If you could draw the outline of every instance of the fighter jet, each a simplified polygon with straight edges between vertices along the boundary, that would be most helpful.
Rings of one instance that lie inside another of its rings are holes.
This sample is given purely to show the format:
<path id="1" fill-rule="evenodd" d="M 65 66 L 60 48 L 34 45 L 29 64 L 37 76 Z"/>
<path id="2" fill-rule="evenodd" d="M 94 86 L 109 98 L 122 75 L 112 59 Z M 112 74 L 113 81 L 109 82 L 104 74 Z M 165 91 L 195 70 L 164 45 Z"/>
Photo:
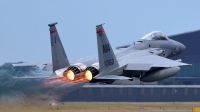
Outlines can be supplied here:
<path id="1" fill-rule="evenodd" d="M 38 65 L 42 64 L 45 65 L 44 70 L 52 69 L 54 74 L 47 78 L 51 80 L 58 79 L 62 79 L 66 81 L 75 83 L 80 82 L 99 83 L 103 83 L 110 84 L 117 80 L 123 80 L 127 79 L 132 80 L 136 77 L 137 78 L 144 82 L 152 82 L 161 80 L 172 76 L 179 72 L 181 66 L 189 65 L 191 64 L 184 63 L 179 60 L 172 60 L 168 58 L 179 54 L 187 48 L 183 44 L 167 37 L 166 35 L 159 31 L 154 31 L 147 34 L 136 42 L 130 45 L 118 47 L 117 49 L 113 51 L 102 24 L 96 26 L 97 43 L 98 53 L 98 57 L 89 57 L 83 58 L 76 60 L 71 60 L 69 61 L 66 54 L 59 36 L 56 26 L 57 23 L 53 23 L 48 25 L 50 28 L 50 33 L 52 56 L 52 63 L 27 63 L 13 64 L 13 66 L 29 66 Z M 19 77 L 22 78 L 35 78 L 33 77 Z"/>

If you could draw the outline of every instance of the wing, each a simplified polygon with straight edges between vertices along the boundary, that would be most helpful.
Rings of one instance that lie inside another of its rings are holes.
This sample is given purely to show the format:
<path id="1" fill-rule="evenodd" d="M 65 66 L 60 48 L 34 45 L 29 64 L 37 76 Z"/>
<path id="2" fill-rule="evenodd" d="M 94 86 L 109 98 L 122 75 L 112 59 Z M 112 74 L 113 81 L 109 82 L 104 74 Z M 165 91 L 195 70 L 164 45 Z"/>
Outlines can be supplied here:
<path id="1" fill-rule="evenodd" d="M 133 59 L 129 60 L 129 62 L 124 70 L 142 70 L 146 71 L 151 69 L 153 67 L 172 67 L 183 66 L 190 65 L 192 64 L 181 63 L 183 62 L 176 61 L 169 59 L 159 56 L 155 55 L 148 55 L 150 56 L 145 56 L 137 57 Z"/>
<path id="2" fill-rule="evenodd" d="M 57 76 L 54 72 L 52 75 L 48 76 L 30 76 L 16 77 L 15 76 L 12 78 L 17 79 L 39 79 L 46 78 L 50 80 L 61 79 L 62 77 Z"/>
<path id="3" fill-rule="evenodd" d="M 42 69 L 45 70 L 52 70 L 52 63 L 47 63 L 43 62 L 45 63 L 23 63 L 11 64 L 15 67 L 20 66 L 35 66 L 40 65 L 44 65 L 46 66 Z"/>

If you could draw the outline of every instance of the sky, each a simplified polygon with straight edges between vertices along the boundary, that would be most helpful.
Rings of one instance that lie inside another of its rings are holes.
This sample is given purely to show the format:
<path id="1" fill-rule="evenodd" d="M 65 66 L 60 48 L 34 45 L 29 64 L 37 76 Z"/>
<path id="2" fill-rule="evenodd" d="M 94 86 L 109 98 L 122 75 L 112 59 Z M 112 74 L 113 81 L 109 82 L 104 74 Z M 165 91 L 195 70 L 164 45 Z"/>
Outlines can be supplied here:
<path id="1" fill-rule="evenodd" d="M 74 59 L 82 57 L 97 55 L 97 43 L 95 30 L 95 26 L 99 24 L 105 23 L 104 28 L 113 49 L 119 46 L 133 43 L 149 32 L 157 30 L 161 31 L 167 35 L 172 35 L 176 34 L 200 29 L 200 0 L 125 0 L 0 0 L 0 65 L 6 62 L 17 62 L 21 61 L 26 62 L 51 62 L 51 56 L 50 37 L 48 23 L 58 22 L 57 26 L 56 26 L 67 55 L 69 59 Z"/>

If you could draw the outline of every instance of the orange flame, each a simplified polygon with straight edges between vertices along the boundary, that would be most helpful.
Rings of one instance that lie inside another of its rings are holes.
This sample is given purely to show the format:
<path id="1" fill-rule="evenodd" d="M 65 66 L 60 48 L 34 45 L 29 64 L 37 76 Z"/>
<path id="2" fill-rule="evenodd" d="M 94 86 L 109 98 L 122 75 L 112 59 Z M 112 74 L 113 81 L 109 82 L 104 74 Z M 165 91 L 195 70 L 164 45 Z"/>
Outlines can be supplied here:
<path id="1" fill-rule="evenodd" d="M 59 83 L 61 81 L 65 81 L 67 83 L 73 83 L 86 82 L 90 82 L 92 79 L 92 73 L 88 70 L 86 70 L 78 74 L 74 74 L 73 71 L 69 70 L 67 70 L 67 71 L 63 73 L 63 77 L 57 80 L 53 80 L 48 83 L 48 84 L 52 84 Z"/>
<path id="2" fill-rule="evenodd" d="M 92 74 L 89 70 L 85 70 L 87 71 L 84 71 L 78 74 L 76 74 L 74 80 L 70 82 L 76 83 L 81 82 L 88 82 L 92 80 Z"/>
<path id="3" fill-rule="evenodd" d="M 92 79 L 92 73 L 88 70 L 86 70 L 84 74 L 86 79 L 89 81 L 93 80 Z"/>
<path id="4" fill-rule="evenodd" d="M 63 77 L 65 77 L 70 80 L 73 81 L 75 78 L 75 76 L 73 72 L 74 71 L 68 70 L 67 71 L 63 73 Z"/>

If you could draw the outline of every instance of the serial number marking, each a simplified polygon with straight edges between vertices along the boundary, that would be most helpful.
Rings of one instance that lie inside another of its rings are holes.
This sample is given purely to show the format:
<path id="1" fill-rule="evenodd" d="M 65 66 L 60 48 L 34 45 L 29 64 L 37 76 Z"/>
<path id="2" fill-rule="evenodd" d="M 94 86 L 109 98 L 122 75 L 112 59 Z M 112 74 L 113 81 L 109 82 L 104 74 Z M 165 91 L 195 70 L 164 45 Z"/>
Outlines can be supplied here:
<path id="1" fill-rule="evenodd" d="M 114 59 L 109 59 L 104 61 L 104 65 L 107 66 L 114 65 Z"/>

